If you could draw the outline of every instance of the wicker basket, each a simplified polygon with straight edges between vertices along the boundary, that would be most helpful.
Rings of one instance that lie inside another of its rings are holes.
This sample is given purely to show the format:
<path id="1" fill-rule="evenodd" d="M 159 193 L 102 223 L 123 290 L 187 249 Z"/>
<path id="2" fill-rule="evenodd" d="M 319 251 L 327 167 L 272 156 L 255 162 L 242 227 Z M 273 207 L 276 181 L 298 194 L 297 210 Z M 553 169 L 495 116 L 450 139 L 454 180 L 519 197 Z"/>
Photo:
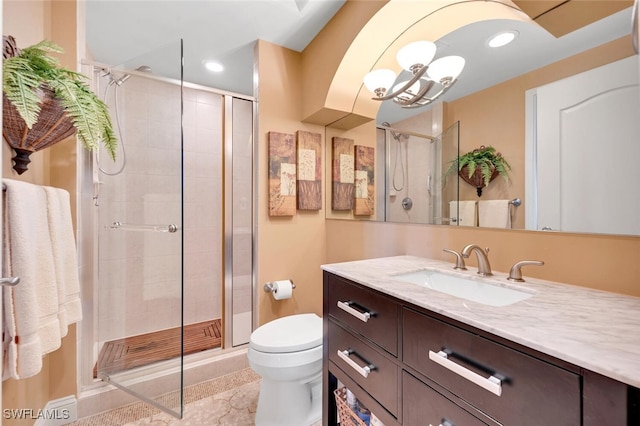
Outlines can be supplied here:
<path id="1" fill-rule="evenodd" d="M 41 99 L 41 109 L 36 123 L 29 129 L 17 110 L 3 93 L 3 137 L 16 153 L 14 159 L 14 169 L 20 174 L 25 172 L 30 161 L 29 156 L 33 153 L 59 142 L 73 135 L 76 131 L 75 127 L 58 100 L 54 97 L 53 92 L 46 86 L 41 86 L 38 95 Z M 20 51 L 15 44 L 15 39 L 10 36 L 4 36 L 3 58 L 18 55 Z"/>
<path id="2" fill-rule="evenodd" d="M 482 190 L 485 186 L 484 177 L 482 173 L 481 169 L 477 168 L 469 178 L 468 171 L 468 166 L 464 165 L 459 172 L 459 176 L 466 182 L 476 188 L 478 196 L 481 196 Z M 489 167 L 492 173 L 490 178 L 490 182 L 494 180 L 498 175 L 498 171 L 493 167 Z"/>
<path id="3" fill-rule="evenodd" d="M 352 411 L 349 407 L 346 402 L 346 390 L 345 386 L 335 390 L 334 393 L 335 398 L 341 426 L 366 426 L 366 423 L 359 418 L 356 413 Z"/>

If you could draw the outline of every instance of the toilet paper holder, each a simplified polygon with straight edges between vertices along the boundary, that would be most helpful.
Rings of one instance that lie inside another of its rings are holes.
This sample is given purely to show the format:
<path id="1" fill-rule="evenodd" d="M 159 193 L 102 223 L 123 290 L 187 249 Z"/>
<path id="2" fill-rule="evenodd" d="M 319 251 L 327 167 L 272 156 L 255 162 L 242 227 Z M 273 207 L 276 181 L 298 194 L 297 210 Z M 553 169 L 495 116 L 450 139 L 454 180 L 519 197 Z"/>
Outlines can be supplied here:
<path id="1" fill-rule="evenodd" d="M 264 285 L 264 291 L 268 293 L 277 293 L 277 289 L 274 284 L 274 282 L 269 282 L 265 284 Z M 295 289 L 296 287 L 292 280 L 288 280 L 292 283 L 292 289 Z"/>

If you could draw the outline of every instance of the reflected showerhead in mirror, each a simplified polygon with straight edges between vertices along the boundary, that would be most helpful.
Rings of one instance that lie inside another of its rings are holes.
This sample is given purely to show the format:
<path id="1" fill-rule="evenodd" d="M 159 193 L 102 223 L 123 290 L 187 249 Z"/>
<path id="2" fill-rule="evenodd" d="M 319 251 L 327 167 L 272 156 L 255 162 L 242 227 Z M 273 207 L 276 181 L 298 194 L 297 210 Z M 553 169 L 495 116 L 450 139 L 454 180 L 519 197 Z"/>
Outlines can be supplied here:
<path id="1" fill-rule="evenodd" d="M 391 129 L 388 130 L 392 133 L 391 134 L 396 141 L 401 142 L 400 139 L 401 138 L 407 140 L 409 139 L 409 135 L 404 133 L 399 133 Z M 387 122 L 383 122 L 382 125 L 390 128 L 392 126 Z"/>

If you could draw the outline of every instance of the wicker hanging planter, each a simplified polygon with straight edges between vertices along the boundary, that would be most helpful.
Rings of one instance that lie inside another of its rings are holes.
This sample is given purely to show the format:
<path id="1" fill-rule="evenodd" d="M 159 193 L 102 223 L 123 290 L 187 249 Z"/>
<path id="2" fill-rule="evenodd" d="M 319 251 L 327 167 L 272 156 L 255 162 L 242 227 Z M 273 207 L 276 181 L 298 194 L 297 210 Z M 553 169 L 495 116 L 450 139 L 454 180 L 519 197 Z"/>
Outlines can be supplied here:
<path id="1" fill-rule="evenodd" d="M 3 93 L 3 136 L 7 143 L 14 149 L 16 156 L 12 158 L 14 162 L 14 169 L 19 174 L 25 173 L 30 162 L 29 156 L 33 153 L 59 142 L 75 134 L 76 130 L 71 120 L 66 114 L 59 101 L 53 97 L 53 92 L 46 87 L 42 86 L 38 94 L 41 99 L 41 110 L 37 123 L 29 129 L 17 110 Z"/>
<path id="2" fill-rule="evenodd" d="M 21 95 L 18 99 L 23 100 L 22 93 L 32 90 L 38 100 L 39 111 L 33 108 L 27 108 L 31 114 L 35 114 L 35 118 L 23 116 L 14 103 L 14 98 L 8 99 L 6 92 L 6 71 L 3 77 L 3 137 L 16 154 L 13 158 L 14 168 L 19 175 L 28 170 L 29 156 L 35 152 L 51 146 L 77 133 L 81 141 L 89 150 L 97 147 L 99 142 L 103 142 L 114 160 L 116 142 L 106 107 L 79 79 L 81 75 L 58 67 L 55 59 L 44 57 L 44 49 L 50 49 L 52 45 L 40 44 L 24 50 L 40 61 L 31 68 L 32 64 L 22 65 L 17 74 L 25 72 L 26 76 L 13 76 L 11 82 L 19 88 Z M 3 36 L 3 60 L 21 56 L 21 52 L 12 36 Z M 65 107 L 47 82 L 63 84 L 64 93 L 71 92 L 71 97 L 77 103 Z M 49 66 L 46 72 L 53 73 L 56 80 L 34 79 L 37 68 Z M 73 113 L 82 117 L 81 121 L 74 123 Z M 23 81 L 36 81 L 32 88 L 27 85 Z M 33 48 L 42 49 L 35 54 L 31 52 Z M 31 120 L 31 127 L 25 120 Z M 76 123 L 80 123 L 80 130 Z"/>
<path id="3" fill-rule="evenodd" d="M 478 197 L 482 195 L 482 189 L 486 186 L 484 177 L 481 169 L 476 169 L 473 174 L 469 178 L 469 173 L 468 166 L 463 166 L 458 173 L 461 178 L 466 182 L 472 186 L 476 188 L 477 193 Z M 498 175 L 498 172 L 494 166 L 490 166 L 491 174 L 489 182 L 493 181 Z"/>

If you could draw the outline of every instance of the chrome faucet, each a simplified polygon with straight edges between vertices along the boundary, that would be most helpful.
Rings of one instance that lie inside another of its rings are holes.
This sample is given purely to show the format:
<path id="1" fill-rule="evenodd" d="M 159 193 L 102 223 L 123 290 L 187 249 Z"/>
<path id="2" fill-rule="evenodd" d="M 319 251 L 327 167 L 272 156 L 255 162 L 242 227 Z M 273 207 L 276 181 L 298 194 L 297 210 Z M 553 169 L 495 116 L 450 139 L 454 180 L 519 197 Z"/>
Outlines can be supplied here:
<path id="1" fill-rule="evenodd" d="M 461 252 L 462 257 L 467 258 L 473 250 L 476 254 L 478 263 L 478 274 L 486 276 L 490 276 L 494 274 L 492 274 L 491 267 L 488 259 L 488 255 L 489 249 L 483 249 L 479 246 L 475 244 L 470 244 L 465 246 Z"/>

